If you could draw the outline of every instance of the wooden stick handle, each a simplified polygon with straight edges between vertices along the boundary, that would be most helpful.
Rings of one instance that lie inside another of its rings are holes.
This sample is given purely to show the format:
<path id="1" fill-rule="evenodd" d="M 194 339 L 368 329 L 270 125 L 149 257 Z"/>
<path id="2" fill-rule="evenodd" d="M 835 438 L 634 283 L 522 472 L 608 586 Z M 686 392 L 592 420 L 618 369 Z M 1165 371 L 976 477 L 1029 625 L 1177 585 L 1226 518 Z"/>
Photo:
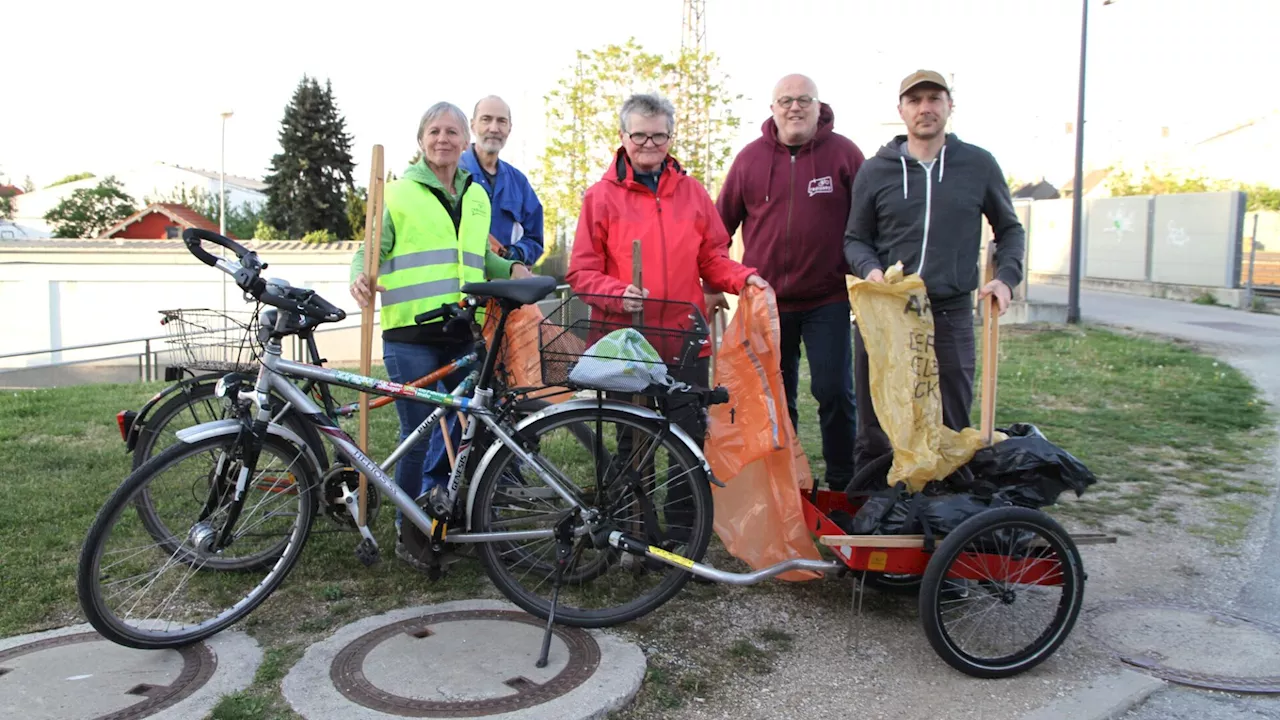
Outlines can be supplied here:
<path id="1" fill-rule="evenodd" d="M 980 432 L 984 443 L 990 446 L 994 441 L 999 345 L 999 307 L 997 297 L 992 293 L 980 306 L 983 321 L 982 340 L 982 350 L 983 360 L 981 384 Z M 988 248 L 984 273 L 984 284 L 993 280 L 995 272 L 994 243 L 990 243 Z"/>
<path id="2" fill-rule="evenodd" d="M 632 284 L 643 294 L 642 259 L 642 244 L 640 239 L 634 239 L 632 245 Z M 643 301 L 641 301 L 641 310 L 633 313 L 633 324 L 639 326 L 643 324 Z"/>
<path id="3" fill-rule="evenodd" d="M 373 145 L 365 224 L 364 257 L 364 273 L 371 289 L 371 299 L 361 316 L 361 348 L 360 373 L 367 376 L 371 373 L 373 328 L 376 300 L 376 287 L 380 261 L 382 221 L 383 215 L 384 158 L 383 145 Z M 369 393 L 361 393 L 359 397 L 359 444 L 363 452 L 369 454 Z M 361 472 L 358 491 L 359 514 L 358 525 L 364 527 L 367 519 L 367 476 Z"/>

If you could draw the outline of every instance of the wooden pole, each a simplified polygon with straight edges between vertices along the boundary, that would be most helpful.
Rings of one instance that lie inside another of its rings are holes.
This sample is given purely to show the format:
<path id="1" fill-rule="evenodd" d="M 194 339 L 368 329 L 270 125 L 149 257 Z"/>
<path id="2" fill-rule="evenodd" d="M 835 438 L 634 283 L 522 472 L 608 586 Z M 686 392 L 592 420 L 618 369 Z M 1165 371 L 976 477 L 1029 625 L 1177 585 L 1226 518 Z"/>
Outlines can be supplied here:
<path id="1" fill-rule="evenodd" d="M 366 209 L 364 250 L 364 272 L 371 289 L 376 287 L 380 261 L 385 179 L 383 145 L 373 145 Z M 360 373 L 367 376 L 371 373 L 373 329 L 377 293 L 373 291 L 370 303 L 361 313 L 361 346 Z M 359 443 L 363 452 L 369 454 L 369 394 L 361 392 L 359 399 Z M 366 526 L 367 510 L 367 476 L 361 472 L 358 493 L 359 511 L 358 526 Z"/>
<path id="2" fill-rule="evenodd" d="M 642 269 L 642 259 L 641 255 L 642 247 L 641 239 L 634 239 L 632 245 L 632 284 L 643 294 Z M 643 324 L 643 301 L 641 301 L 640 310 L 632 313 L 633 317 L 633 323 L 637 328 Z"/>
<path id="3" fill-rule="evenodd" d="M 983 318 L 982 347 L 983 360 L 981 386 L 980 432 L 984 443 L 991 446 L 994 439 L 998 360 L 999 332 L 999 307 L 997 297 L 993 293 L 980 305 Z M 995 242 L 988 244 L 984 273 L 984 285 L 995 278 Z"/>

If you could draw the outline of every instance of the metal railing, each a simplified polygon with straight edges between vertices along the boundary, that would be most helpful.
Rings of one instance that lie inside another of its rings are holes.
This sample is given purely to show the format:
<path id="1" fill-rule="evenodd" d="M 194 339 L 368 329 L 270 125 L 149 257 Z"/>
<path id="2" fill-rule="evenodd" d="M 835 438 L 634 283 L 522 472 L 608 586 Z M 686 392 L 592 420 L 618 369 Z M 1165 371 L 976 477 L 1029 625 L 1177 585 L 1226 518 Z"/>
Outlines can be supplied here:
<path id="1" fill-rule="evenodd" d="M 178 353 L 181 349 L 170 346 L 170 335 L 153 336 L 11 353 L 0 355 L 0 361 L 11 359 L 45 355 L 52 355 L 119 346 L 142 344 L 140 351 L 117 354 L 94 355 L 77 359 L 27 365 L 16 367 L 0 367 L 0 386 L 4 385 L 4 378 L 8 375 L 106 363 L 112 361 L 137 358 L 137 382 L 151 382 L 161 379 L 161 359 L 164 355 Z M 314 332 L 316 336 L 328 332 L 349 331 L 355 328 L 344 321 L 342 325 L 317 328 Z M 295 359 L 305 357 L 305 347 L 300 338 L 294 336 L 292 340 L 292 352 Z M 567 283 L 556 286 L 554 297 L 559 300 L 564 300 L 571 294 Z M 362 311 L 356 310 L 347 314 L 347 319 L 361 317 Z M 209 334 L 221 333 L 225 330 L 214 329 L 205 332 Z M 169 366 L 179 366 L 182 362 L 172 362 Z M 376 317 L 374 323 L 375 327 L 381 325 Z"/>

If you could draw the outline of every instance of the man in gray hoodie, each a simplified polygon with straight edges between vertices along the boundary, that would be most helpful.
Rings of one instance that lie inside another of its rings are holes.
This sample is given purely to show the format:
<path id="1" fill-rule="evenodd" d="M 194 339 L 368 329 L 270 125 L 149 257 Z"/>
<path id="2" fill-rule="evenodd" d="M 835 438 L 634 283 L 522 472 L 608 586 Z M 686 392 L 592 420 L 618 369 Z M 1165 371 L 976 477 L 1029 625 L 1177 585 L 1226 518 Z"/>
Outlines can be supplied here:
<path id="1" fill-rule="evenodd" d="M 1003 173 L 991 154 L 944 131 L 953 106 L 949 85 L 940 73 L 920 69 L 901 81 L 898 109 L 908 132 L 893 139 L 864 163 L 853 184 L 850 214 L 844 238 L 844 252 L 850 268 L 859 278 L 882 283 L 884 270 L 901 260 L 906 274 L 919 274 L 924 280 L 935 323 L 935 342 L 944 425 L 956 430 L 969 426 L 975 364 L 973 290 L 982 299 L 995 295 L 1002 315 L 1011 300 L 1012 289 L 1022 281 L 1026 232 L 1017 219 Z M 860 470 L 892 449 L 878 423 L 870 396 L 866 350 L 860 333 L 855 333 L 855 375 L 858 418 L 854 460 Z M 983 215 L 992 224 L 997 251 L 995 279 L 979 288 L 979 258 Z"/>

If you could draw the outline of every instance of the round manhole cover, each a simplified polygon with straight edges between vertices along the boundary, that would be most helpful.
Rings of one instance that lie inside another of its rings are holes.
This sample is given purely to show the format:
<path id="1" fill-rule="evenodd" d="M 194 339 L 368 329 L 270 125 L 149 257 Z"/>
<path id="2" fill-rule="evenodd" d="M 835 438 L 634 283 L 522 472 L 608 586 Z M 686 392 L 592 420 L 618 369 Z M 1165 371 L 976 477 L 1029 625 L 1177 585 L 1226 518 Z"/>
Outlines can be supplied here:
<path id="1" fill-rule="evenodd" d="M 1131 600 L 1102 604 L 1090 611 L 1087 621 L 1093 635 L 1122 661 L 1171 682 L 1210 689 L 1259 693 L 1280 693 L 1280 627 L 1227 611 L 1175 604 L 1149 604 Z"/>
<path id="2" fill-rule="evenodd" d="M 534 707 L 569 693 L 592 676 L 600 662 L 600 649 L 593 637 L 581 630 L 556 626 L 547 668 L 536 668 L 526 652 L 510 652 L 510 648 L 540 647 L 544 623 L 523 612 L 499 610 L 463 610 L 422 615 L 386 625 L 364 634 L 338 652 L 330 667 L 330 678 L 335 688 L 350 701 L 380 712 L 409 717 L 470 717 L 499 714 Z"/>
<path id="3" fill-rule="evenodd" d="M 123 647 L 107 641 L 95 632 L 57 636 L 0 651 L 0 707 L 26 707 L 33 699 L 41 704 L 43 717 L 90 718 L 97 720 L 131 720 L 148 717 L 187 698 L 209 681 L 217 666 L 216 656 L 203 643 L 169 651 L 139 650 Z"/>

